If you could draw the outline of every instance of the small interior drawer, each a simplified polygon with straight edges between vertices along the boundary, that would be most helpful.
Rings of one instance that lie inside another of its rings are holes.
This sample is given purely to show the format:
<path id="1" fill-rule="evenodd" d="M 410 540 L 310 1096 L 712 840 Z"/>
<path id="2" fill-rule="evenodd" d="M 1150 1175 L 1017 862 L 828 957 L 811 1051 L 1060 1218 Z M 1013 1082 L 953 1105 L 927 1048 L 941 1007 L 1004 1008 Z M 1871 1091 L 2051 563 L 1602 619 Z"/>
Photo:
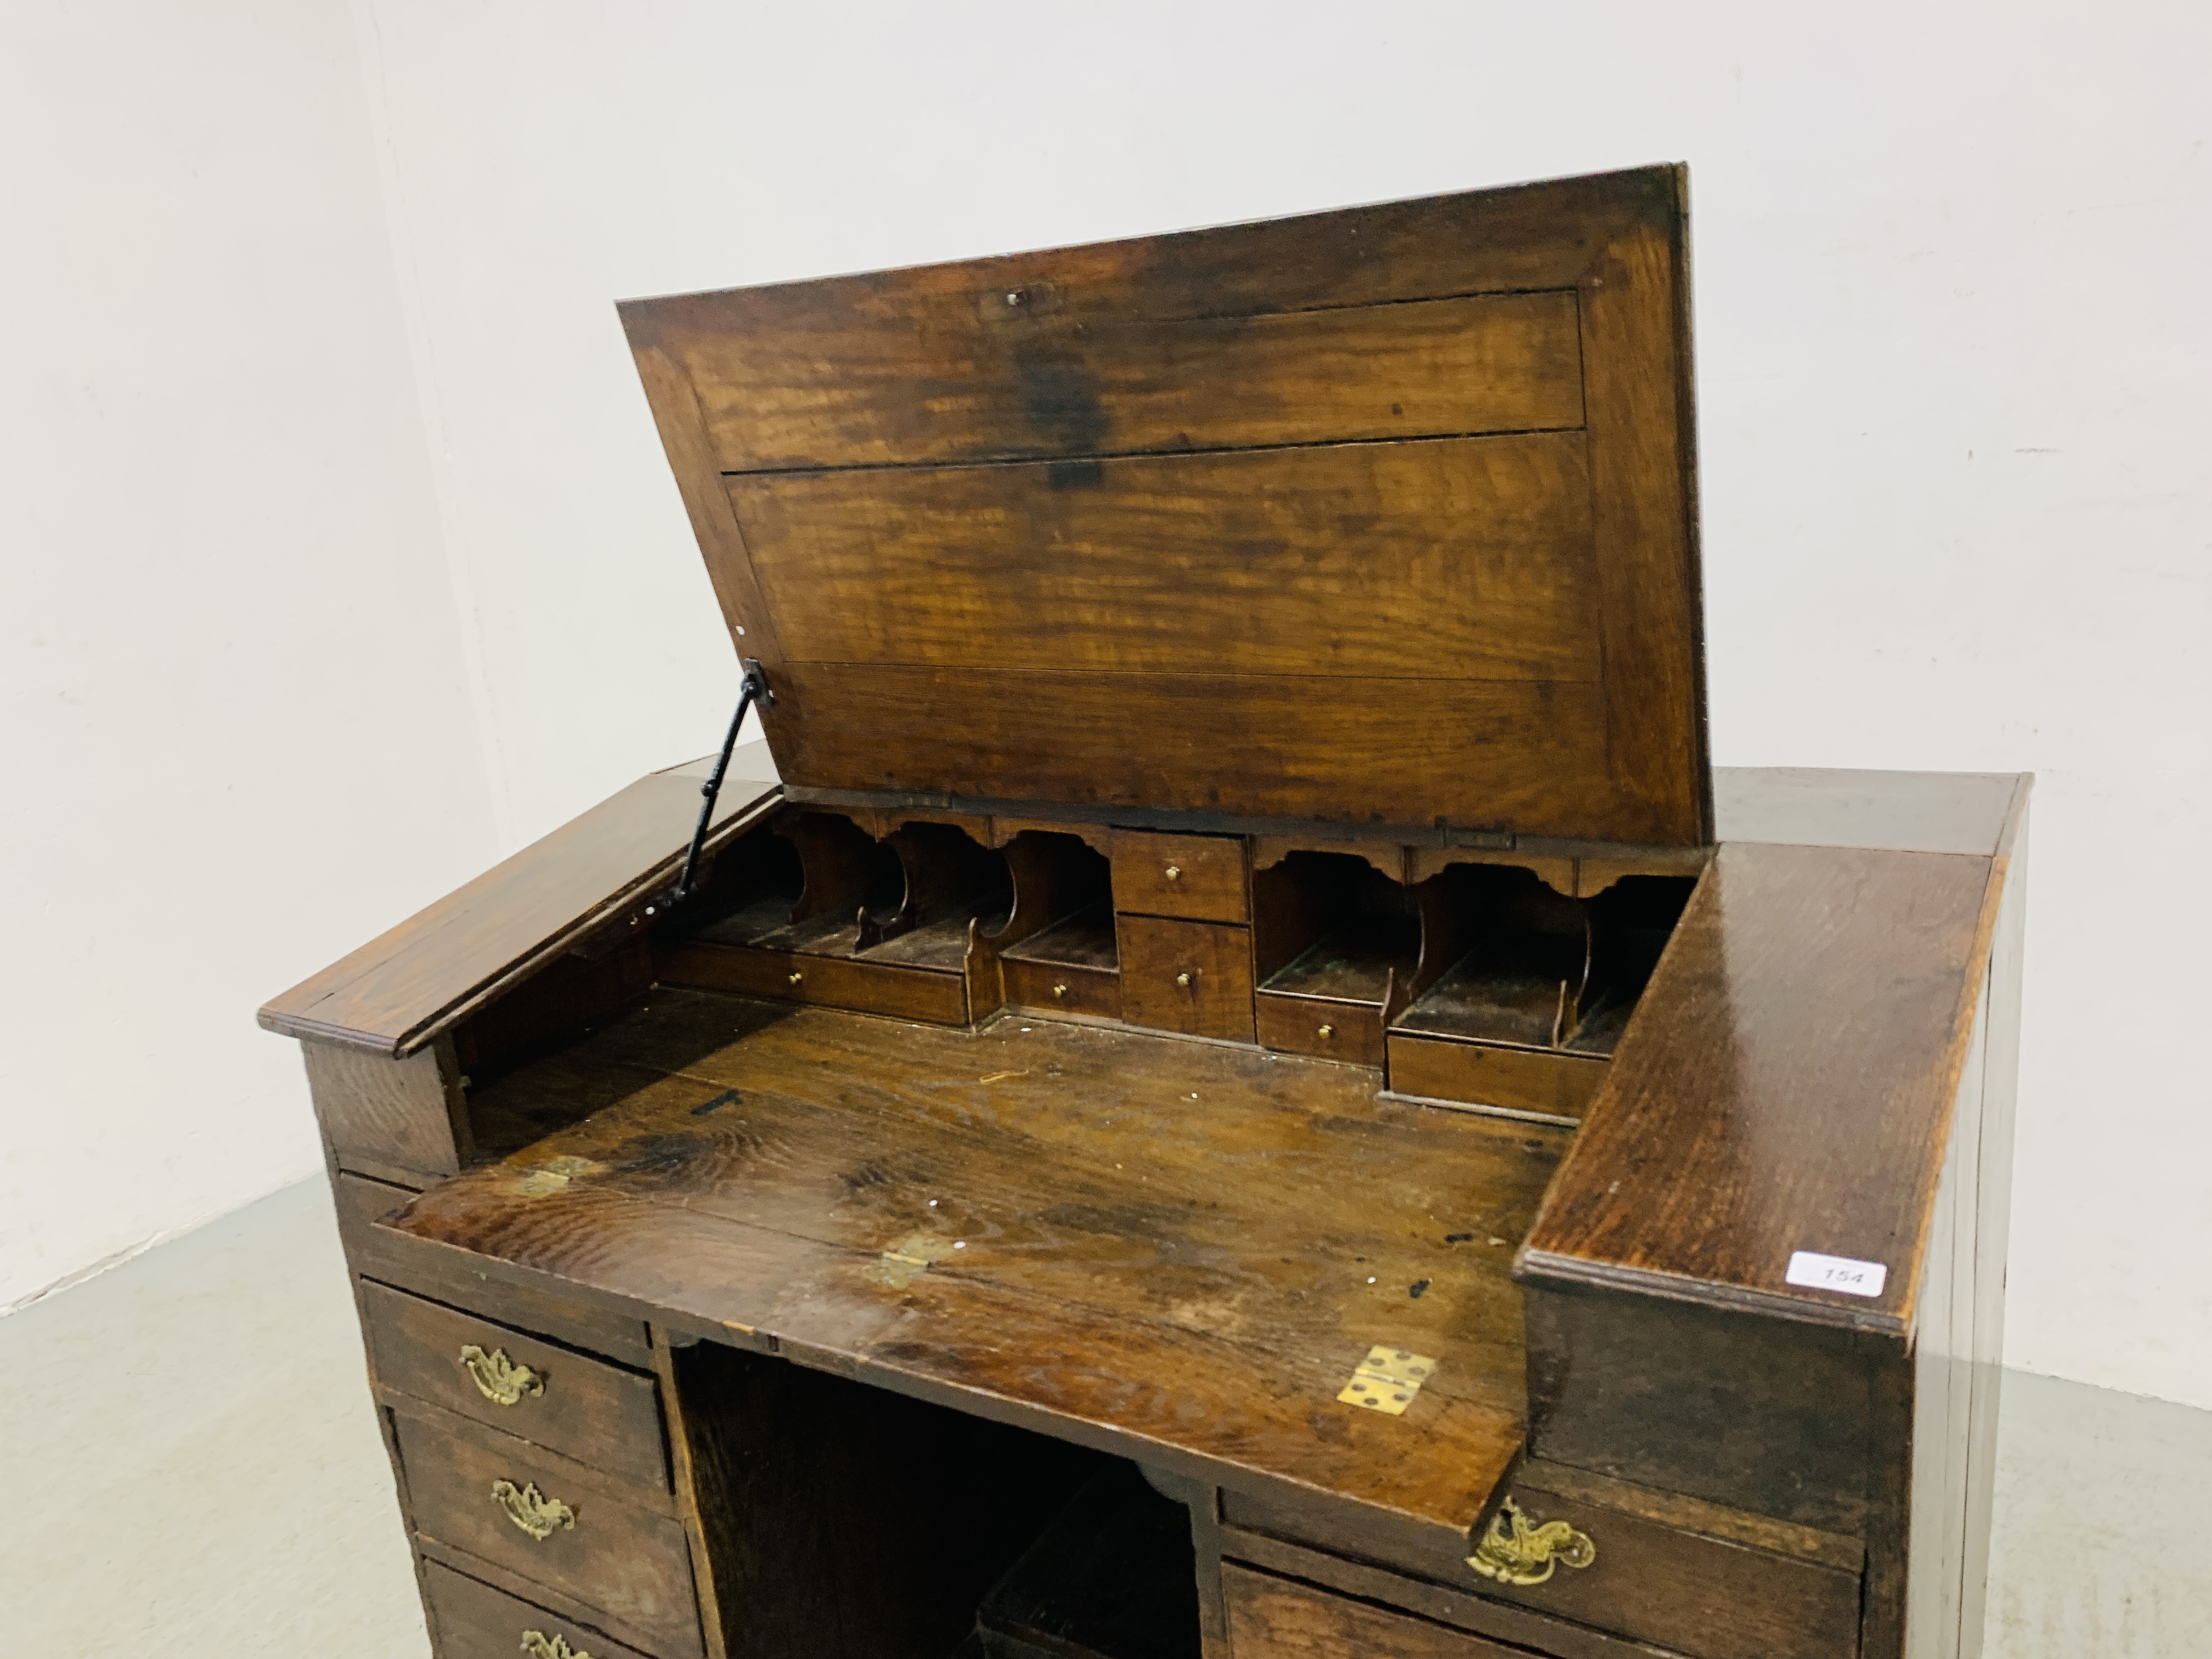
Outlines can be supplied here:
<path id="1" fill-rule="evenodd" d="M 1112 837 L 1111 882 L 1115 908 L 1120 911 L 1187 919 L 1243 923 L 1250 920 L 1245 869 L 1245 842 L 1242 837 L 1182 836 L 1117 830 Z"/>
<path id="2" fill-rule="evenodd" d="M 1058 1012 L 1079 1012 L 1106 1018 L 1117 1018 L 1121 1012 L 1119 975 L 1115 969 L 1022 959 L 1008 956 L 1000 959 L 1004 999 L 1010 1005 Z"/>
<path id="3" fill-rule="evenodd" d="M 366 1327 L 378 1380 L 383 1387 L 420 1399 L 657 1492 L 667 1490 L 669 1477 L 655 1379 L 461 1311 L 369 1281 L 362 1285 Z"/>
<path id="4" fill-rule="evenodd" d="M 960 973 L 840 957 L 691 941 L 673 946 L 659 971 L 664 982 L 739 994 L 829 1006 L 935 1024 L 965 1024 L 969 1019 L 965 981 Z"/>
<path id="5" fill-rule="evenodd" d="M 1504 1048 L 1391 1030 L 1388 1036 L 1389 1087 L 1397 1093 L 1579 1120 L 1584 1115 L 1607 1072 L 1607 1059 L 1562 1051 Z"/>
<path id="6" fill-rule="evenodd" d="M 477 1659 L 477 1656 L 560 1654 L 562 1643 L 574 1659 L 651 1659 L 648 1655 L 427 1559 L 422 1563 L 423 1589 L 437 1632 L 440 1659 Z"/>
<path id="7" fill-rule="evenodd" d="M 392 1413 L 414 1526 L 422 1536 L 601 1610 L 623 1626 L 649 1635 L 668 1659 L 694 1659 L 702 1650 L 688 1546 L 682 1525 L 664 1508 L 614 1496 L 615 1484 L 592 1485 L 590 1472 L 549 1452 L 502 1435 L 449 1433 L 405 1410 Z"/>
<path id="8" fill-rule="evenodd" d="M 1259 1042 L 1269 1049 L 1371 1066 L 1381 1066 L 1385 1054 L 1381 1009 L 1376 1006 L 1261 991 L 1256 999 L 1256 1020 Z"/>
<path id="9" fill-rule="evenodd" d="M 1121 1017 L 1127 1023 L 1190 1035 L 1248 1042 L 1255 1040 L 1249 930 L 1237 926 L 1127 915 L 1118 916 Z"/>

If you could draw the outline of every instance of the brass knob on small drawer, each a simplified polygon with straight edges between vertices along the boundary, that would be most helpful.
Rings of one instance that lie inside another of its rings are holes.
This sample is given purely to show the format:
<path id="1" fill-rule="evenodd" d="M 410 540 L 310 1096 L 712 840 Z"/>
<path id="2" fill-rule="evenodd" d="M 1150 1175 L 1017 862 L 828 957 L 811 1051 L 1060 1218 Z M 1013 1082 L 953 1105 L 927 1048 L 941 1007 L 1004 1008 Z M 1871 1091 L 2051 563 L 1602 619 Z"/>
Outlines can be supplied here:
<path id="1" fill-rule="evenodd" d="M 1178 987 L 1188 988 L 1192 984 L 1194 976 L 1191 972 L 1180 972 L 1176 977 L 1175 982 Z"/>
<path id="2" fill-rule="evenodd" d="M 787 975 L 787 984 L 796 987 L 803 981 L 804 976 L 803 971 L 793 971 Z"/>
<path id="3" fill-rule="evenodd" d="M 1164 874 L 1165 878 L 1170 881 L 1179 880 L 1183 873 L 1179 866 L 1170 865 L 1165 867 Z"/>
<path id="4" fill-rule="evenodd" d="M 543 1376 L 529 1366 L 514 1364 L 500 1347 L 488 1353 L 476 1344 L 465 1344 L 459 1351 L 459 1361 L 484 1398 L 501 1407 L 513 1407 L 526 1396 L 542 1396 L 545 1387 Z"/>
<path id="5" fill-rule="evenodd" d="M 1592 1538 L 1563 1521 L 1534 1523 L 1513 1498 L 1507 1498 L 1467 1564 L 1481 1577 L 1516 1587 L 1532 1587 L 1551 1579 L 1558 1565 L 1580 1571 L 1594 1564 L 1597 1553 Z"/>
<path id="6" fill-rule="evenodd" d="M 494 1482 L 489 1493 L 514 1526 L 540 1542 L 548 1540 L 556 1530 L 573 1529 L 577 1522 L 574 1511 L 563 1502 L 545 1497 L 532 1481 L 519 1488 L 512 1481 L 503 1479 Z"/>
<path id="7" fill-rule="evenodd" d="M 1328 1024 L 1322 1024 L 1317 1029 L 1317 1036 L 1323 1039 L 1332 1038 L 1334 1033 L 1333 1025 Z"/>
<path id="8" fill-rule="evenodd" d="M 1070 988 L 1066 983 L 1059 983 L 1053 986 L 1051 994 L 1054 999 L 1060 999 L 1065 997 Z"/>
<path id="9" fill-rule="evenodd" d="M 522 1632 L 521 1649 L 528 1659 L 594 1659 L 587 1650 L 573 1648 L 562 1635 L 556 1633 L 549 1638 L 540 1631 L 526 1630 Z"/>

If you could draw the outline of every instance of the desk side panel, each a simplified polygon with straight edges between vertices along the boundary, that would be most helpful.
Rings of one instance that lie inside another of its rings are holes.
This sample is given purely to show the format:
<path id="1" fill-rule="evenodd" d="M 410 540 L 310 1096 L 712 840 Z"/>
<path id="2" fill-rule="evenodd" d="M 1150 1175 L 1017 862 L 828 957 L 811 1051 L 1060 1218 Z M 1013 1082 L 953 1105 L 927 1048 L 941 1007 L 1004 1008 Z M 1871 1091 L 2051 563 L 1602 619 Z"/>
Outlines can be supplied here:
<path id="1" fill-rule="evenodd" d="M 572 935 L 602 920 L 626 897 L 673 875 L 693 831 L 701 803 L 699 775 L 689 768 L 649 775 L 266 1005 L 259 1013 L 263 1026 L 286 1035 L 388 1054 L 411 1050 L 483 998 L 556 957 Z M 780 785 L 740 774 L 725 781 L 714 820 L 717 845 L 775 796 Z M 762 770 L 764 758 L 755 752 L 744 770 Z"/>

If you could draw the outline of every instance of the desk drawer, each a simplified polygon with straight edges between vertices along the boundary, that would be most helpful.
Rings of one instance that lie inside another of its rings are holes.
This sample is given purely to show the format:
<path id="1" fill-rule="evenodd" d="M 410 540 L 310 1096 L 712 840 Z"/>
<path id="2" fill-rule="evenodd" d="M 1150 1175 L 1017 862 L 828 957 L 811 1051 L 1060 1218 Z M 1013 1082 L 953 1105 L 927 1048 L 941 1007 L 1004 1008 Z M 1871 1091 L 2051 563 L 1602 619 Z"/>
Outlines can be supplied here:
<path id="1" fill-rule="evenodd" d="M 1232 1659 L 1530 1659 L 1526 1650 L 1503 1645 L 1472 1633 L 1230 1564 L 1221 1571 Z"/>
<path id="2" fill-rule="evenodd" d="M 379 1383 L 659 1492 L 668 1490 L 669 1474 L 655 1380 L 491 1322 L 371 1282 L 362 1287 L 368 1334 Z"/>
<path id="3" fill-rule="evenodd" d="M 688 1546 L 681 1523 L 672 1515 L 588 1484 L 589 1474 L 562 1458 L 505 1436 L 460 1437 L 401 1410 L 392 1413 L 404 1477 L 416 1530 L 426 1537 L 605 1612 L 620 1624 L 651 1636 L 667 1659 L 694 1659 L 702 1650 Z"/>
<path id="4" fill-rule="evenodd" d="M 1260 1043 L 1269 1049 L 1370 1066 L 1382 1066 L 1384 1057 L 1384 1036 L 1380 1006 L 1268 992 L 1262 990 L 1255 1001 Z"/>
<path id="5" fill-rule="evenodd" d="M 1078 1012 L 1108 1018 L 1118 1018 L 1121 1012 L 1119 975 L 1115 970 L 1002 957 L 1000 966 L 1006 1003 L 1052 1012 Z"/>
<path id="6" fill-rule="evenodd" d="M 850 957 L 823 956 L 703 942 L 688 942 L 675 945 L 661 965 L 659 976 L 666 983 L 769 999 L 835 1007 L 926 1023 L 963 1025 L 969 1020 L 965 980 L 961 974 Z"/>
<path id="7" fill-rule="evenodd" d="M 520 1652 L 533 1659 L 550 1659 L 565 1652 L 574 1659 L 650 1659 L 649 1656 L 434 1562 L 423 1561 L 423 1588 L 435 1627 L 439 1659 L 506 1659 Z"/>
<path id="8" fill-rule="evenodd" d="M 1242 923 L 1250 919 L 1242 837 L 1181 836 L 1117 830 L 1111 842 L 1111 883 L 1116 910 L 1194 920 Z"/>
<path id="9" fill-rule="evenodd" d="M 1577 1498 L 1520 1486 L 1514 1493 L 1521 1526 L 1531 1531 L 1562 1522 L 1593 1546 L 1595 1558 L 1582 1569 L 1557 1564 L 1541 1583 L 1522 1585 L 1481 1578 L 1470 1568 L 1466 1584 L 1481 1594 L 1672 1649 L 1693 1659 L 1850 1659 L 1858 1650 L 1860 1574 L 1690 1531 Z M 1487 1523 L 1482 1532 L 1513 1531 L 1509 1516 L 1504 1525 Z"/>
<path id="10" fill-rule="evenodd" d="M 1127 1023 L 1196 1036 L 1250 1042 L 1255 1038 L 1249 930 L 1237 927 L 1121 914 L 1117 919 L 1121 1013 Z"/>

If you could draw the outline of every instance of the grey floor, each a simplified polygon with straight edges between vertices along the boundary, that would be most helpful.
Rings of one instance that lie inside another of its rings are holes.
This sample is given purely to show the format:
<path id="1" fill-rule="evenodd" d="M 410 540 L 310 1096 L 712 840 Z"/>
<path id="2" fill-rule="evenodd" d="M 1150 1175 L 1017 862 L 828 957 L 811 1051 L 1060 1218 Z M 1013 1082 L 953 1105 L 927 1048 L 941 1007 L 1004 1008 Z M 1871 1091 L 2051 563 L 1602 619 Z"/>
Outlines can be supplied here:
<path id="1" fill-rule="evenodd" d="M 0 1652 L 13 1659 L 331 1654 L 350 1659 L 422 1659 L 428 1648 L 368 1397 L 331 1212 L 319 1181 L 289 1189 L 0 1322 Z M 1992 1659 L 2201 1659 L 2212 1655 L 2212 1413 L 2016 1373 L 2005 1381 L 1988 1650 Z"/>

